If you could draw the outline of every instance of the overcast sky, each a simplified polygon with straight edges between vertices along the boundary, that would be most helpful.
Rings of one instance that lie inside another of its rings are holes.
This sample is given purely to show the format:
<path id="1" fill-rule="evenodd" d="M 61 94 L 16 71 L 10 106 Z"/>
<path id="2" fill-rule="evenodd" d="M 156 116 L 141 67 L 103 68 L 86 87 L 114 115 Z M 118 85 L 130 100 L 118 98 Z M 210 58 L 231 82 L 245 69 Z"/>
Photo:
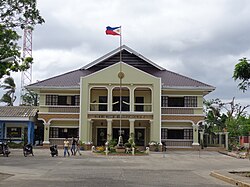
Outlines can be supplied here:
<path id="1" fill-rule="evenodd" d="M 250 104 L 250 91 L 243 93 L 237 89 L 237 83 L 232 78 L 234 66 L 240 58 L 245 57 L 250 58 L 250 1 L 246 0 L 187 0 L 145 0 L 141 1 L 137 0 L 101 0 L 97 1 L 77 0 L 38 0 L 38 7 L 42 15 L 47 22 L 41 26 L 36 26 L 33 36 L 33 56 L 35 62 L 33 66 L 33 82 L 44 79 L 73 70 L 80 68 L 119 46 L 119 37 L 109 36 L 105 35 L 105 30 L 106 26 L 122 26 L 122 33 L 123 43 L 151 60 L 161 66 L 167 69 L 198 80 L 216 87 L 216 90 L 207 96 L 206 99 L 219 98 L 225 101 L 230 101 L 235 96 L 237 102 L 243 105 Z M 15 74 L 16 82 L 20 85 L 19 75 Z"/>

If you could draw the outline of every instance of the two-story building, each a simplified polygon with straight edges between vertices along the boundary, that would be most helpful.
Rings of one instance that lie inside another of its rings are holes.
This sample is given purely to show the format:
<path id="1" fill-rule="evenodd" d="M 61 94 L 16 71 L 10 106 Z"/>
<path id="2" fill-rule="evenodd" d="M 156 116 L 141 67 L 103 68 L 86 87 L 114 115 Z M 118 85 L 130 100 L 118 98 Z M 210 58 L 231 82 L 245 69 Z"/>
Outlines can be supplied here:
<path id="1" fill-rule="evenodd" d="M 135 143 L 139 146 L 147 146 L 151 141 L 160 142 L 165 142 L 169 146 L 184 146 L 189 147 L 193 145 L 198 145 L 199 124 L 204 121 L 203 106 L 203 97 L 207 94 L 215 89 L 214 87 L 185 76 L 169 71 L 153 62 L 125 45 L 121 46 L 121 63 L 120 60 L 120 48 L 116 49 L 79 69 L 72 71 L 29 85 L 28 88 L 37 92 L 40 96 L 40 104 L 39 108 L 38 119 L 43 121 L 44 125 L 44 144 L 59 143 L 66 137 L 79 136 L 83 142 L 93 142 L 94 145 L 103 145 L 107 140 L 114 139 L 118 139 L 121 132 L 125 143 L 130 136 L 134 136 Z"/>

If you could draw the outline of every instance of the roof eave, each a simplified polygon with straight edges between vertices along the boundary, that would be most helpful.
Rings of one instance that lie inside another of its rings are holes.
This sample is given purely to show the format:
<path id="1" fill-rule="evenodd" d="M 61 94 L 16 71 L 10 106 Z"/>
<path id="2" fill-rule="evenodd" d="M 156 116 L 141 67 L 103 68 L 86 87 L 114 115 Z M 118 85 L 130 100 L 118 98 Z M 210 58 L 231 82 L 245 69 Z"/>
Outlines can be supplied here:
<path id="1" fill-rule="evenodd" d="M 162 86 L 162 89 L 165 90 L 196 90 L 209 91 L 213 91 L 217 88 L 215 87 L 198 87 L 182 86 Z"/>
<path id="2" fill-rule="evenodd" d="M 63 87 L 51 86 L 26 86 L 25 88 L 32 90 L 46 89 L 57 90 L 65 90 L 63 89 L 72 90 L 78 90 L 80 89 L 80 85 L 78 86 L 70 86 L 66 87 L 68 86 Z"/>

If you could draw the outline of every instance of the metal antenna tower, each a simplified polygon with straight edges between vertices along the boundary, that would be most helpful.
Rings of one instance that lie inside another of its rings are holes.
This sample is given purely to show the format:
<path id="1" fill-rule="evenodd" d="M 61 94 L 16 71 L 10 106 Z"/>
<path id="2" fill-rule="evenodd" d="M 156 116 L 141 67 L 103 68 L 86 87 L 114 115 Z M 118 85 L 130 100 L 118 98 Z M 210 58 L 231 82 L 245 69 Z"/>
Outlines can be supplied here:
<path id="1" fill-rule="evenodd" d="M 32 32 L 33 28 L 29 26 L 28 26 L 24 29 L 23 40 L 23 52 L 22 56 L 24 60 L 26 58 L 28 57 L 32 57 Z M 24 87 L 32 83 L 32 64 L 31 64 L 29 69 L 26 70 L 21 72 L 21 86 L 20 99 L 20 103 L 21 105 L 25 104 L 21 96 L 28 92 L 27 91 Z"/>

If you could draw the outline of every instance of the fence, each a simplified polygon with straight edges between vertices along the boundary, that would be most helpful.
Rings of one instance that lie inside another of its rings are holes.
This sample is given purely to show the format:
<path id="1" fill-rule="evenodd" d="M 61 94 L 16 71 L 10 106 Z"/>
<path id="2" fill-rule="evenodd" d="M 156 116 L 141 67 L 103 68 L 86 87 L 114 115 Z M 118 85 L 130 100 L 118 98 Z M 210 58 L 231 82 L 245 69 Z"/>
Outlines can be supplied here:
<path id="1" fill-rule="evenodd" d="M 203 143 L 202 140 L 201 136 L 199 139 L 199 143 L 205 147 L 226 147 L 226 138 L 225 134 L 221 133 L 215 133 L 207 134 L 209 133 L 204 133 L 203 136 Z"/>

